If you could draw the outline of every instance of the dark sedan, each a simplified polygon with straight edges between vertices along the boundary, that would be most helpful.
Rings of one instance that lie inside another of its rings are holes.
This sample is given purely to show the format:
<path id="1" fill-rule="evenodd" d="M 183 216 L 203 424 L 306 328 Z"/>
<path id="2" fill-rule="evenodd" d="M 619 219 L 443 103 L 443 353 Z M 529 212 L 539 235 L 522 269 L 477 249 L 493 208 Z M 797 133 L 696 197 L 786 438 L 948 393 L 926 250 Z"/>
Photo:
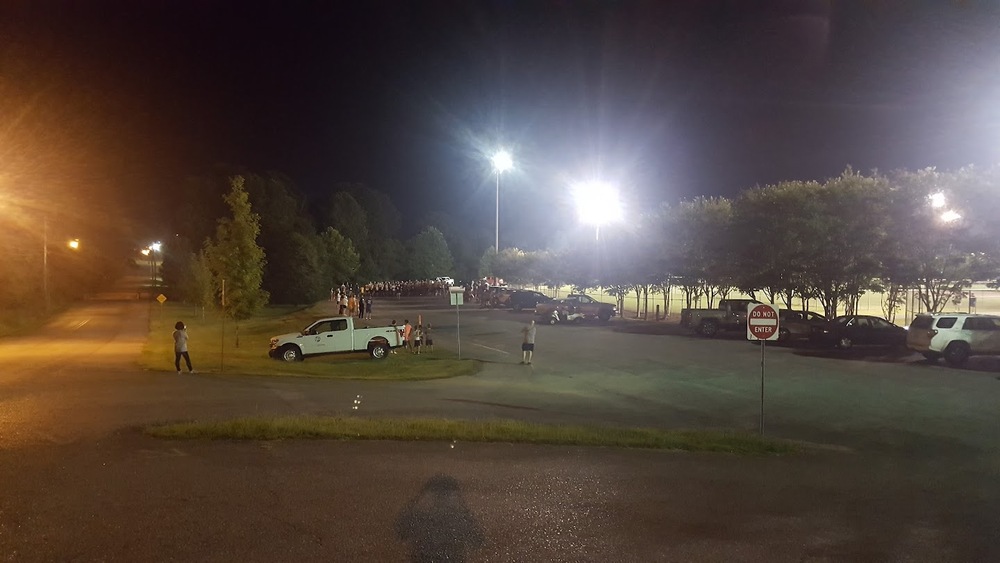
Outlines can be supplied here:
<path id="1" fill-rule="evenodd" d="M 895 325 L 883 318 L 864 315 L 843 315 L 835 318 L 824 325 L 813 327 L 811 340 L 819 344 L 830 345 L 843 349 L 848 349 L 857 345 L 882 346 L 901 346 L 905 345 L 907 330 Z"/>
<path id="2" fill-rule="evenodd" d="M 537 291 L 529 290 L 516 290 L 511 293 L 509 300 L 509 305 L 515 312 L 519 312 L 523 310 L 533 310 L 537 304 L 547 302 L 553 299 Z"/>

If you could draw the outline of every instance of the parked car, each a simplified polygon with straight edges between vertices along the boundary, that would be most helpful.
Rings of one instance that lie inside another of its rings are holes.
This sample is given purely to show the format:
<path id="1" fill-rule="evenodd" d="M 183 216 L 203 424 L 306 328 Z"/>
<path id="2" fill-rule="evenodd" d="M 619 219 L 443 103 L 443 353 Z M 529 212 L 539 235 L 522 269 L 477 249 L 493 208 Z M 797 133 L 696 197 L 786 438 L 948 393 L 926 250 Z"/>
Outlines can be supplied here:
<path id="1" fill-rule="evenodd" d="M 883 318 L 865 315 L 845 315 L 837 317 L 823 325 L 812 327 L 811 341 L 821 345 L 830 345 L 843 349 L 849 349 L 856 345 L 887 346 L 905 346 L 907 330 L 894 324 Z"/>
<path id="2" fill-rule="evenodd" d="M 511 293 L 509 300 L 509 305 L 515 312 L 519 312 L 525 309 L 535 309 L 538 303 L 545 303 L 553 299 L 537 291 L 531 290 L 516 290 Z"/>
<path id="3" fill-rule="evenodd" d="M 910 325 L 906 339 L 906 347 L 920 353 L 929 360 L 934 361 L 943 356 L 949 364 L 957 366 L 964 364 L 971 355 L 1000 355 L 1000 316 L 992 315 L 957 313 L 924 313 L 916 316 Z"/>
<path id="4" fill-rule="evenodd" d="M 822 327 L 829 321 L 826 317 L 817 313 L 809 311 L 798 311 L 787 309 L 781 309 L 779 312 L 779 342 L 788 343 L 799 340 L 807 340 L 811 337 L 813 327 Z"/>
<path id="5" fill-rule="evenodd" d="M 606 323 L 617 313 L 615 305 L 603 303 L 583 294 L 570 294 L 566 298 L 553 300 L 537 304 L 535 308 L 536 315 L 542 317 L 542 321 L 552 325 L 561 322 L 575 322 L 596 319 Z"/>

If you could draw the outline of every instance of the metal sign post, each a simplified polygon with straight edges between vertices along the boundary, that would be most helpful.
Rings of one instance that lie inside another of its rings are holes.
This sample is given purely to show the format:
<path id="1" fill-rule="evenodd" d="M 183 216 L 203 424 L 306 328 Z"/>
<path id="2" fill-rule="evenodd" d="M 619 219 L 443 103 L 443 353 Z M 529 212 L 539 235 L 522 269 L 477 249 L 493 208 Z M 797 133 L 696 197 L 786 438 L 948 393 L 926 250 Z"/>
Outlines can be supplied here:
<path id="1" fill-rule="evenodd" d="M 456 307 L 456 332 L 458 348 L 458 356 L 461 360 L 460 318 L 460 306 L 464 304 L 464 297 L 465 287 L 450 287 L 449 290 L 450 303 Z"/>
<path id="2" fill-rule="evenodd" d="M 760 303 L 753 303 L 748 305 L 747 318 L 747 340 L 759 340 L 761 344 L 761 359 L 760 363 L 761 369 L 760 400 L 759 432 L 763 437 L 764 431 L 764 417 L 765 411 L 764 407 L 765 389 L 765 343 L 769 340 L 776 341 L 780 338 L 778 310 L 774 306 Z"/>

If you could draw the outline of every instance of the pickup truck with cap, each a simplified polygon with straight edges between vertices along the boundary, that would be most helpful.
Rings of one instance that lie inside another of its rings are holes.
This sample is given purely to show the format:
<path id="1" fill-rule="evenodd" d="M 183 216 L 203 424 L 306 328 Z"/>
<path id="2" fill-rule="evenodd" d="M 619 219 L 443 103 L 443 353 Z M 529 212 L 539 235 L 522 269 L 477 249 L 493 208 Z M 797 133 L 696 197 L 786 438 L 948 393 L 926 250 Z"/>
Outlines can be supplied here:
<path id="1" fill-rule="evenodd" d="M 355 318 L 350 316 L 340 316 L 320 319 L 305 327 L 302 331 L 279 335 L 271 338 L 269 356 L 273 358 L 289 362 L 300 361 L 309 356 L 325 354 L 367 351 L 372 359 L 384 359 L 392 349 L 403 345 L 402 328 L 395 326 L 371 327 L 359 327 L 355 325 Z"/>
<path id="2" fill-rule="evenodd" d="M 681 326 L 691 329 L 697 333 L 707 337 L 715 337 L 720 331 L 735 330 L 746 330 L 747 305 L 761 303 L 753 299 L 721 299 L 715 309 L 701 309 L 687 308 L 681 310 Z"/>

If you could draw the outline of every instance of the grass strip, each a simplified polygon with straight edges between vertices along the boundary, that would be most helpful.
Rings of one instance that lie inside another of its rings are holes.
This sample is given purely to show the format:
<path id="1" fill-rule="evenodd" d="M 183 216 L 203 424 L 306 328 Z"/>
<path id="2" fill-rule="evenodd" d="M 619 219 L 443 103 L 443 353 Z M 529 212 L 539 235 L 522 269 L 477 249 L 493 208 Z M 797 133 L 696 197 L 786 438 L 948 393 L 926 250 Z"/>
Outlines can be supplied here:
<path id="1" fill-rule="evenodd" d="M 174 359 L 172 333 L 174 323 L 179 319 L 187 324 L 190 338 L 189 347 L 195 369 L 204 373 L 228 372 L 232 374 L 358 380 L 407 381 L 438 379 L 474 375 L 483 369 L 480 361 L 469 359 L 459 359 L 455 353 L 439 348 L 433 352 L 414 355 L 401 350 L 382 360 L 373 360 L 364 352 L 311 357 L 299 362 L 284 362 L 268 358 L 270 336 L 297 331 L 317 319 L 335 315 L 336 311 L 329 302 L 322 302 L 310 308 L 266 307 L 257 317 L 240 323 L 238 348 L 234 323 L 223 319 L 217 312 L 195 310 L 191 306 L 168 303 L 164 305 L 153 304 L 150 321 L 150 332 L 140 360 L 142 366 L 151 370 L 172 372 Z M 386 326 L 391 319 L 358 321 L 362 326 Z"/>
<path id="2" fill-rule="evenodd" d="M 302 416 L 298 417 L 249 417 L 213 422 L 188 422 L 148 426 L 144 432 L 155 437 L 169 439 L 248 440 L 320 439 L 491 442 L 635 448 L 721 452 L 750 455 L 785 454 L 800 451 L 797 445 L 749 434 L 732 432 L 556 425 L 537 424 L 513 420 L 468 421 L 444 419 L 408 419 Z"/>

